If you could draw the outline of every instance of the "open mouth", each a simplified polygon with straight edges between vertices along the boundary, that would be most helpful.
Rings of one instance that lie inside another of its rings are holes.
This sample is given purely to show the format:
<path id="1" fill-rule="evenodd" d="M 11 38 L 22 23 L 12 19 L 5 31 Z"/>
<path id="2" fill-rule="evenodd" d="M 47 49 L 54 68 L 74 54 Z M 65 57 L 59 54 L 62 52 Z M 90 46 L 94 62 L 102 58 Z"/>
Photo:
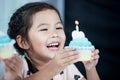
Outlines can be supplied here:
<path id="1" fill-rule="evenodd" d="M 50 50 L 55 51 L 59 49 L 60 43 L 58 42 L 53 42 L 49 44 L 48 43 L 47 48 Z"/>

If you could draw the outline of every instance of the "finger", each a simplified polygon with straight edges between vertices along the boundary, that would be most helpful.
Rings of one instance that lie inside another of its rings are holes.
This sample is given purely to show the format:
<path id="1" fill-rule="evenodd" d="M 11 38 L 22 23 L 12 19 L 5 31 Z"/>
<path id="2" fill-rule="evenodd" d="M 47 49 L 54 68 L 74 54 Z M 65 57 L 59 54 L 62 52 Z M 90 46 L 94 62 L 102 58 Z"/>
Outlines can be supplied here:
<path id="1" fill-rule="evenodd" d="M 10 64 L 9 60 L 5 60 L 6 70 L 7 71 L 13 71 L 12 67 L 14 66 L 11 66 L 11 62 Z"/>
<path id="2" fill-rule="evenodd" d="M 99 55 L 98 55 L 94 56 L 95 61 L 97 59 L 99 59 Z"/>
<path id="3" fill-rule="evenodd" d="M 21 64 L 22 62 L 22 57 L 20 55 L 16 55 L 14 56 L 15 64 L 16 62 Z"/>
<path id="4" fill-rule="evenodd" d="M 56 54 L 56 57 L 63 58 L 67 56 L 68 55 L 70 55 L 70 53 L 68 54 L 66 53 L 77 50 L 73 48 L 66 48 L 58 52 L 58 54 Z M 65 56 L 65 54 L 66 54 L 66 55 Z"/>
<path id="5" fill-rule="evenodd" d="M 16 65 L 18 62 L 15 56 L 10 59 L 9 60 L 10 63 L 14 65 Z"/>
<path id="6" fill-rule="evenodd" d="M 96 48 L 95 53 L 98 54 L 99 52 L 98 48 L 97 50 Z"/>
<path id="7" fill-rule="evenodd" d="M 64 52 L 75 51 L 77 49 L 73 48 L 64 48 Z"/>
<path id="8" fill-rule="evenodd" d="M 70 56 L 65 57 L 62 59 L 63 63 L 63 64 L 67 64 L 68 62 L 68 64 L 75 61 L 78 61 L 79 57 L 79 54 L 75 54 Z"/>
<path id="9" fill-rule="evenodd" d="M 90 62 L 96 61 L 95 62 L 99 60 L 99 55 L 95 55 L 97 56 L 91 57 Z"/>
<path id="10" fill-rule="evenodd" d="M 72 59 L 73 58 L 69 59 L 66 63 L 65 61 L 64 66 L 67 66 L 75 63 L 79 61 L 78 58 L 74 58 Z"/>
<path id="11" fill-rule="evenodd" d="M 17 70 L 18 66 L 19 62 L 18 64 L 14 59 L 10 59 L 5 61 L 6 63 L 6 65 L 9 69 L 10 70 L 15 72 Z"/>
<path id="12" fill-rule="evenodd" d="M 62 59 L 70 57 L 70 56 L 79 55 L 79 52 L 75 50 L 76 51 L 63 52 L 65 53 L 61 55 L 63 56 Z"/>
<path id="13" fill-rule="evenodd" d="M 99 50 L 97 49 L 94 50 L 94 52 L 93 50 L 91 55 L 92 57 L 98 55 L 99 54 Z"/>

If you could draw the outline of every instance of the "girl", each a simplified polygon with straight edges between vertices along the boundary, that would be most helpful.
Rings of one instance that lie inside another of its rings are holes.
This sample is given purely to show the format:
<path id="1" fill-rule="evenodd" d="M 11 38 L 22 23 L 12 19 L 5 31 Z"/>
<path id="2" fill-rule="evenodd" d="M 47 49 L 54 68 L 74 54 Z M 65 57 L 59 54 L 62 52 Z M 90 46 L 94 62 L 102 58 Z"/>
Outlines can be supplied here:
<path id="1" fill-rule="evenodd" d="M 8 34 L 11 39 L 15 39 L 16 43 L 14 45 L 16 49 L 20 55 L 24 55 L 25 59 L 21 59 L 23 60 L 23 67 L 21 71 L 21 75 L 18 77 L 21 77 L 22 80 L 54 80 L 86 80 L 82 74 L 81 74 L 73 63 L 77 62 L 79 53 L 76 49 L 68 48 L 70 49 L 64 49 L 64 46 L 66 38 L 64 31 L 64 30 L 60 16 L 58 11 L 52 6 L 46 3 L 39 2 L 35 2 L 33 3 L 29 3 L 23 6 L 16 11 L 11 18 L 9 23 Z M 99 76 L 98 75 L 95 67 L 98 62 L 99 57 L 98 53 L 100 52 L 96 49 L 94 49 L 93 52 L 92 58 L 90 61 L 84 62 L 83 61 L 86 70 L 87 76 L 87 80 L 99 80 Z"/>

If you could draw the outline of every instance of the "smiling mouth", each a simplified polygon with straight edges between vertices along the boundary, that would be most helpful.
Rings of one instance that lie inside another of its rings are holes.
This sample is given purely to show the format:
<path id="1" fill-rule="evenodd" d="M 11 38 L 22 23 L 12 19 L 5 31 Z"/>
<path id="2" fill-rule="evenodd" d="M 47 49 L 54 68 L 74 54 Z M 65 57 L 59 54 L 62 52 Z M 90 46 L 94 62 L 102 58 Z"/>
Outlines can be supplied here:
<path id="1" fill-rule="evenodd" d="M 49 44 L 48 43 L 47 48 L 52 51 L 56 51 L 59 50 L 60 43 L 58 42 L 53 42 Z"/>

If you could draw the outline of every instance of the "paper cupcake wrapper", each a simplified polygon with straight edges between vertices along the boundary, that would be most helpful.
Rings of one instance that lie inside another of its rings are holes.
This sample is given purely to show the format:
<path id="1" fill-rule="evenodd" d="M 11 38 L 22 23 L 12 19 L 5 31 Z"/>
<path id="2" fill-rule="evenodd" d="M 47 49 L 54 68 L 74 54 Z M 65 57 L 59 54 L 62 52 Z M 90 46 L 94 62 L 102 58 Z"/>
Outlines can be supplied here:
<path id="1" fill-rule="evenodd" d="M 0 42 L 0 57 L 4 59 L 6 58 L 10 58 L 13 54 L 14 50 L 13 46 L 13 42 L 12 41 L 9 43 L 5 43 L 1 44 Z"/>
<path id="2" fill-rule="evenodd" d="M 76 48 L 80 53 L 79 57 L 80 55 L 79 61 L 87 61 L 91 59 L 91 56 L 92 50 L 94 47 L 95 46 L 87 47 L 81 47 L 71 46 L 67 46 L 64 48 Z"/>

